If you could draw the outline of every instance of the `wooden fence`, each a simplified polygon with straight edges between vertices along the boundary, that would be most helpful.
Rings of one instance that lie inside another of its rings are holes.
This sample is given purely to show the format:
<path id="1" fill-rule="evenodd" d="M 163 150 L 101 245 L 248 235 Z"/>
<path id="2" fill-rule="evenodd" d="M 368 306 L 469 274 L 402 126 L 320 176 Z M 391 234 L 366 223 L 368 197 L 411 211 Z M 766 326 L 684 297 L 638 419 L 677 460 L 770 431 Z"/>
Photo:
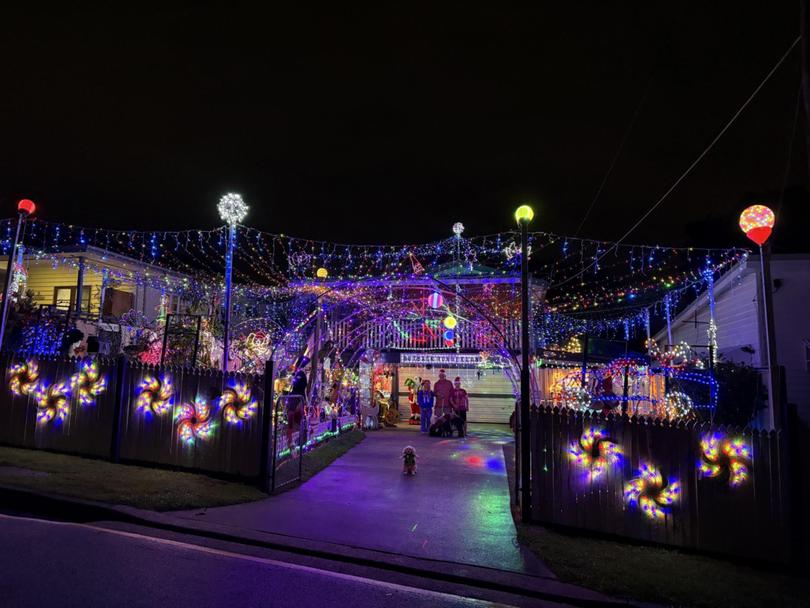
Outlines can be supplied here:
<path id="1" fill-rule="evenodd" d="M 788 521 L 784 490 L 782 438 L 778 433 L 686 423 L 674 424 L 646 419 L 585 414 L 557 408 L 540 408 L 531 415 L 532 520 L 542 523 L 553 524 L 673 546 L 783 563 L 789 560 Z"/>
<path id="2" fill-rule="evenodd" d="M 265 393 L 265 377 L 257 375 L 225 374 L 218 370 L 132 364 L 121 357 L 113 359 L 101 357 L 78 359 L 61 356 L 27 356 L 5 352 L 0 358 L 5 374 L 0 393 L 0 445 L 44 449 L 117 461 L 159 465 L 253 479 L 266 479 L 272 433 L 269 401 L 273 397 Z"/>

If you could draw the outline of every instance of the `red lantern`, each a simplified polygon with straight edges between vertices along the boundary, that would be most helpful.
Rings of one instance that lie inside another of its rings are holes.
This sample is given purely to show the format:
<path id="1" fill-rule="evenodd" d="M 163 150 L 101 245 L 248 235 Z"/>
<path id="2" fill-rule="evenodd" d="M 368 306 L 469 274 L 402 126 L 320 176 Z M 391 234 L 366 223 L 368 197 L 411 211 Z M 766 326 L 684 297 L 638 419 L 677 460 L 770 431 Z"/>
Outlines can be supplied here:
<path id="1" fill-rule="evenodd" d="M 739 226 L 749 239 L 760 246 L 766 242 L 771 234 L 775 221 L 775 214 L 771 209 L 763 205 L 754 205 L 745 209 L 741 214 L 739 220 Z"/>
<path id="2" fill-rule="evenodd" d="M 36 206 L 34 202 L 28 199 L 23 199 L 18 202 L 18 212 L 23 213 L 27 215 L 31 215 L 35 212 Z"/>

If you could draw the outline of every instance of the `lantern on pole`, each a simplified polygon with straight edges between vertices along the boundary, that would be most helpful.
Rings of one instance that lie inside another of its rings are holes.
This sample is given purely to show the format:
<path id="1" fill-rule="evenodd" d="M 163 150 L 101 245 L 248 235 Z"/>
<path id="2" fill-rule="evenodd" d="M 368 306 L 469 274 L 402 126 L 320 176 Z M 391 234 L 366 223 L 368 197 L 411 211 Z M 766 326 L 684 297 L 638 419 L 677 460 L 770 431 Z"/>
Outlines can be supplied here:
<path id="1" fill-rule="evenodd" d="M 769 207 L 757 204 L 746 208 L 741 214 L 739 220 L 739 225 L 744 234 L 752 241 L 760 247 L 767 241 L 771 234 L 775 221 L 775 214 Z"/>
<path id="2" fill-rule="evenodd" d="M 534 217 L 534 212 L 531 206 L 524 204 L 517 208 L 514 215 L 515 219 L 519 226 L 521 238 L 520 244 L 521 250 L 521 345 L 520 406 L 517 418 L 519 437 L 519 450 L 516 450 L 516 458 L 519 457 L 518 478 L 520 482 L 520 501 L 521 517 L 524 522 L 529 522 L 531 518 L 530 422 L 530 386 L 529 353 L 530 346 L 529 331 L 529 311 L 530 305 L 529 294 L 528 249 L 528 225 Z"/>
<path id="3" fill-rule="evenodd" d="M 220 217 L 228 225 L 228 238 L 225 262 L 225 310 L 223 328 L 223 374 L 228 372 L 230 339 L 230 322 L 232 303 L 232 276 L 233 256 L 236 234 L 236 226 L 243 221 L 247 214 L 248 208 L 240 195 L 235 193 L 229 193 L 222 196 L 217 206 Z"/>
<path id="4" fill-rule="evenodd" d="M 760 254 L 760 269 L 764 326 L 767 362 L 768 399 L 770 422 L 772 428 L 780 428 L 783 424 L 781 408 L 781 401 L 778 393 L 780 384 L 776 375 L 778 368 L 774 328 L 772 283 L 770 267 L 770 247 L 766 243 L 770 236 L 775 222 L 775 214 L 768 206 L 756 204 L 747 208 L 740 214 L 739 225 L 744 234 L 752 241 L 759 246 Z"/>
<path id="5" fill-rule="evenodd" d="M 17 251 L 22 227 L 27 217 L 33 214 L 36 208 L 35 203 L 29 199 L 23 199 L 18 202 L 17 208 L 18 212 L 18 218 L 15 236 L 9 255 L 6 272 L 2 303 L 2 311 L 0 321 L 0 346 L 2 346 L 5 336 L 5 328 L 7 319 L 10 296 L 11 279 L 14 269 L 17 256 Z"/>

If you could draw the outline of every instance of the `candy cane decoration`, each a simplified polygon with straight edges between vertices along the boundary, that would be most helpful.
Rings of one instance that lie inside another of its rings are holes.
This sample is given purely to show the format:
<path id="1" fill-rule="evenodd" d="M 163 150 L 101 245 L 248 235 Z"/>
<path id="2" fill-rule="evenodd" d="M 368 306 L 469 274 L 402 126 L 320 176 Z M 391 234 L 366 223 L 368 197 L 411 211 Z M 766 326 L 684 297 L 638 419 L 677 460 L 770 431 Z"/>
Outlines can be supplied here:
<path id="1" fill-rule="evenodd" d="M 159 379 L 153 376 L 146 375 L 136 390 L 137 398 L 136 403 L 137 411 L 161 415 L 171 410 L 173 402 L 174 391 L 170 375 L 166 374 Z"/>
<path id="2" fill-rule="evenodd" d="M 747 481 L 749 477 L 749 469 L 751 462 L 751 450 L 741 437 L 729 439 L 720 434 L 715 434 L 703 436 L 700 443 L 701 451 L 701 457 L 698 467 L 699 471 L 704 477 L 713 478 L 718 476 L 727 469 L 729 477 L 729 484 L 733 487 L 738 487 Z"/>
<path id="3" fill-rule="evenodd" d="M 32 359 L 22 363 L 14 364 L 9 370 L 9 388 L 14 396 L 25 396 L 31 394 L 36 387 L 39 376 L 38 363 Z"/>
<path id="4" fill-rule="evenodd" d="M 641 466 L 638 477 L 633 479 L 625 485 L 624 496 L 627 502 L 639 506 L 646 515 L 653 519 L 661 519 L 668 512 L 666 508 L 672 505 L 680 497 L 680 483 L 676 481 L 665 482 L 660 472 L 653 466 L 645 463 Z"/>
<path id="5" fill-rule="evenodd" d="M 215 422 L 211 420 L 211 409 L 204 400 L 197 400 L 190 404 L 184 404 L 176 408 L 175 419 L 178 423 L 177 431 L 179 439 L 188 445 L 194 444 L 197 439 L 204 440 L 210 437 L 213 432 L 215 426 Z"/>
<path id="6" fill-rule="evenodd" d="M 71 384 L 79 399 L 81 406 L 91 406 L 95 405 L 96 397 L 104 392 L 107 386 L 106 377 L 100 375 L 98 364 L 96 360 L 82 362 L 79 371 L 71 377 Z"/>
<path id="7" fill-rule="evenodd" d="M 621 450 L 615 442 L 608 438 L 603 429 L 589 428 L 581 436 L 578 442 L 572 442 L 568 449 L 569 456 L 578 466 L 588 471 L 589 481 L 595 481 L 611 466 L 615 465 L 621 461 Z"/>
<path id="8" fill-rule="evenodd" d="M 34 393 L 38 408 L 37 413 L 37 421 L 40 423 L 47 423 L 54 419 L 59 422 L 63 421 L 67 416 L 69 412 L 68 398 L 69 394 L 69 388 L 65 383 L 61 382 L 49 387 L 43 384 L 38 385 Z"/>
<path id="9" fill-rule="evenodd" d="M 224 420 L 229 424 L 237 424 L 245 420 L 252 418 L 258 409 L 258 404 L 255 400 L 251 398 L 251 390 L 250 386 L 244 383 L 238 382 L 231 387 L 225 389 L 219 399 L 220 407 L 222 407 Z"/>

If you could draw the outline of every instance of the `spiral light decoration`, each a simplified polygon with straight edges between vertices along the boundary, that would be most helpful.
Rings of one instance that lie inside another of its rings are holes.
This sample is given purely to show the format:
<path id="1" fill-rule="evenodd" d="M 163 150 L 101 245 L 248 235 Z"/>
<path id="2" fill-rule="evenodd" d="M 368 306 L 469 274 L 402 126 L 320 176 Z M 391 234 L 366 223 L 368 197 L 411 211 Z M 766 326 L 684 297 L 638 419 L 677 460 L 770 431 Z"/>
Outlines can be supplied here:
<path id="1" fill-rule="evenodd" d="M 625 485 L 624 494 L 626 502 L 639 506 L 650 519 L 662 519 L 668 511 L 667 508 L 679 499 L 681 489 L 679 481 L 671 481 L 667 484 L 662 475 L 654 466 L 644 463 L 641 467 L 638 475 Z"/>
<path id="2" fill-rule="evenodd" d="M 703 437 L 700 443 L 701 451 L 701 457 L 698 467 L 700 473 L 705 477 L 714 478 L 727 470 L 729 478 L 729 484 L 733 487 L 737 487 L 745 483 L 749 477 L 749 470 L 751 463 L 751 450 L 741 437 L 730 439 L 720 434 L 716 433 Z"/>
<path id="3" fill-rule="evenodd" d="M 589 481 L 594 481 L 604 474 L 609 467 L 618 464 L 621 459 L 621 449 L 615 442 L 608 438 L 603 429 L 589 428 L 581 436 L 578 442 L 572 442 L 568 449 L 569 457 L 580 467 L 587 470 Z"/>
<path id="4" fill-rule="evenodd" d="M 39 384 L 33 393 L 37 404 L 37 421 L 41 423 L 45 423 L 55 420 L 59 422 L 63 421 L 67 416 L 69 412 L 68 398 L 70 393 L 69 388 L 64 382 L 60 382 L 49 387 L 43 384 Z"/>
<path id="5" fill-rule="evenodd" d="M 210 437 L 213 432 L 216 423 L 211 418 L 211 409 L 205 401 L 199 399 L 190 404 L 184 404 L 175 409 L 175 419 L 178 423 L 177 431 L 179 439 L 188 445 L 193 445 L 197 439 L 204 440 Z"/>
<path id="6" fill-rule="evenodd" d="M 173 401 L 174 391 L 170 375 L 166 374 L 159 379 L 157 377 L 146 375 L 136 389 L 136 406 L 138 411 L 161 415 L 171 410 Z"/>
<path id="7" fill-rule="evenodd" d="M 9 370 L 9 388 L 14 396 L 25 396 L 31 394 L 36 387 L 39 376 L 38 364 L 35 360 L 31 359 L 23 363 L 14 364 Z"/>
<path id="8" fill-rule="evenodd" d="M 225 389 L 219 399 L 220 407 L 223 407 L 223 416 L 226 423 L 231 424 L 237 424 L 254 416 L 258 408 L 258 404 L 256 400 L 252 399 L 250 386 L 245 383 L 237 382 L 232 386 Z"/>
<path id="9" fill-rule="evenodd" d="M 107 387 L 106 377 L 100 375 L 98 364 L 96 360 L 82 362 L 79 371 L 71 377 L 71 384 L 82 406 L 91 406 L 95 405 L 96 397 L 104 392 Z"/>

